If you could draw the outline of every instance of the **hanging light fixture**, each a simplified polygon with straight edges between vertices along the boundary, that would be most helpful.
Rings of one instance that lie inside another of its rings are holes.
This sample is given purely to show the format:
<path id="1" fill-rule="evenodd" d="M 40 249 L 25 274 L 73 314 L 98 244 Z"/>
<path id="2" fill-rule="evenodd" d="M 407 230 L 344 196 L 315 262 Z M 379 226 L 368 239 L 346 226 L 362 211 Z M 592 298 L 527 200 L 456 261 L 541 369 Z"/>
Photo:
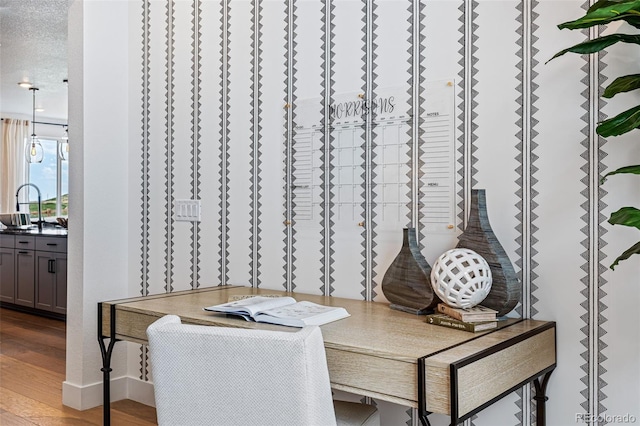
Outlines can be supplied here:
<path id="1" fill-rule="evenodd" d="M 59 158 L 63 161 L 69 160 L 68 159 L 69 151 L 68 130 L 68 126 L 65 126 L 64 134 L 61 138 L 61 140 L 58 146 L 58 152 Z"/>
<path id="2" fill-rule="evenodd" d="M 35 128 L 35 113 L 36 109 L 35 96 L 35 92 L 39 89 L 34 87 L 30 87 L 29 90 L 31 90 L 33 94 L 33 109 L 32 132 L 31 139 L 26 145 L 25 149 L 25 153 L 26 159 L 28 163 L 40 163 L 43 161 L 44 153 L 43 148 L 39 140 L 36 135 Z"/>

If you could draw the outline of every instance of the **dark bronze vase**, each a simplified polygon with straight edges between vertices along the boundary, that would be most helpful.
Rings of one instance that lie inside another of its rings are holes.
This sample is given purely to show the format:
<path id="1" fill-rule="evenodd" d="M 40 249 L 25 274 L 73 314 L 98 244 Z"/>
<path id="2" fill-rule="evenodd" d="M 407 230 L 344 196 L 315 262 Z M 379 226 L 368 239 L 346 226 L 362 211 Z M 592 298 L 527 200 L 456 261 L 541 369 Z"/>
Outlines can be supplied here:
<path id="1" fill-rule="evenodd" d="M 474 251 L 484 258 L 488 263 L 492 273 L 492 286 L 489 294 L 481 303 L 481 305 L 497 311 L 499 316 L 505 315 L 513 309 L 519 301 L 521 296 L 521 284 L 518 279 L 512 264 L 502 246 L 493 232 L 488 218 L 485 193 L 484 189 L 471 190 L 471 205 L 468 223 L 464 231 L 459 237 L 458 248 L 466 248 Z"/>
<path id="2" fill-rule="evenodd" d="M 423 314 L 430 313 L 440 300 L 434 293 L 430 280 L 431 267 L 421 253 L 417 243 L 415 228 L 403 228 L 403 244 L 400 251 L 384 275 L 382 282 L 382 290 L 385 296 L 389 300 L 391 308 L 416 314 Z"/>

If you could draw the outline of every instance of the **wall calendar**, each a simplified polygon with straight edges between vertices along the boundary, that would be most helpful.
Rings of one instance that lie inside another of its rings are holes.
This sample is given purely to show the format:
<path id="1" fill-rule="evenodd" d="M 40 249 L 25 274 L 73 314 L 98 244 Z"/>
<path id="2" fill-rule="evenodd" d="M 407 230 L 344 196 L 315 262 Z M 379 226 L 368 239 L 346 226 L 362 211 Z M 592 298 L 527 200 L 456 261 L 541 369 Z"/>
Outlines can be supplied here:
<path id="1" fill-rule="evenodd" d="M 445 80 L 426 84 L 425 106 L 417 120 L 409 114 L 407 88 L 379 89 L 370 102 L 356 92 L 335 95 L 333 104 L 328 105 L 330 123 L 325 127 L 322 121 L 322 98 L 298 101 L 296 108 L 296 125 L 293 141 L 293 174 L 292 189 L 295 201 L 294 216 L 297 223 L 315 220 L 320 210 L 320 204 L 326 201 L 321 196 L 327 169 L 331 171 L 331 202 L 335 207 L 336 223 L 352 222 L 360 220 L 363 200 L 362 190 L 369 168 L 371 184 L 375 189 L 374 201 L 380 210 L 379 223 L 395 228 L 406 222 L 406 210 L 411 201 L 411 164 L 420 165 L 417 171 L 418 205 L 421 212 L 420 225 L 425 232 L 447 232 L 455 222 L 454 161 L 454 117 L 453 112 L 454 92 L 453 85 Z M 419 150 L 414 151 L 411 142 L 411 129 L 415 121 L 419 129 Z M 374 150 L 373 160 L 367 162 L 365 149 Z M 368 125 L 372 128 L 372 141 L 367 141 L 365 136 Z M 330 144 L 328 157 L 324 148 L 327 140 Z"/>

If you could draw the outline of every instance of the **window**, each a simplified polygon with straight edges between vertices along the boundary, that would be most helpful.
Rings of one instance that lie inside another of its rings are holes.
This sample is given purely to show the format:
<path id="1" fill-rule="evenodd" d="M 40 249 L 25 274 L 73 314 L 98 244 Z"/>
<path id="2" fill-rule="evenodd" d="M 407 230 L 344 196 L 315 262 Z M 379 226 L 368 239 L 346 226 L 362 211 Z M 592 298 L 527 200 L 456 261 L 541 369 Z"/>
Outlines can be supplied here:
<path id="1" fill-rule="evenodd" d="M 44 157 L 42 163 L 31 163 L 29 166 L 29 182 L 36 185 L 40 189 L 42 201 L 42 213 L 43 217 L 68 216 L 68 161 L 63 161 L 58 157 L 58 152 L 60 141 L 47 139 L 40 139 L 44 153 Z M 37 218 L 38 212 L 38 207 L 36 203 L 30 204 L 30 213 L 32 218 Z M 36 201 L 36 194 L 30 193 L 28 198 L 32 201 Z"/>

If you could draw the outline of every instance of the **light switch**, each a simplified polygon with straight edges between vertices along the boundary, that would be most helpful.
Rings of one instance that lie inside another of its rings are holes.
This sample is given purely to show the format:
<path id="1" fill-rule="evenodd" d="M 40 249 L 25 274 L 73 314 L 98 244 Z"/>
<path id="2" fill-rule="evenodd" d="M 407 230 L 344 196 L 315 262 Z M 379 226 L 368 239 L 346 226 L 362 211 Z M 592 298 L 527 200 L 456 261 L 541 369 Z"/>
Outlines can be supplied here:
<path id="1" fill-rule="evenodd" d="M 197 222 L 201 221 L 201 200 L 180 200 L 176 199 L 174 205 L 174 215 L 176 221 L 192 221 Z"/>

